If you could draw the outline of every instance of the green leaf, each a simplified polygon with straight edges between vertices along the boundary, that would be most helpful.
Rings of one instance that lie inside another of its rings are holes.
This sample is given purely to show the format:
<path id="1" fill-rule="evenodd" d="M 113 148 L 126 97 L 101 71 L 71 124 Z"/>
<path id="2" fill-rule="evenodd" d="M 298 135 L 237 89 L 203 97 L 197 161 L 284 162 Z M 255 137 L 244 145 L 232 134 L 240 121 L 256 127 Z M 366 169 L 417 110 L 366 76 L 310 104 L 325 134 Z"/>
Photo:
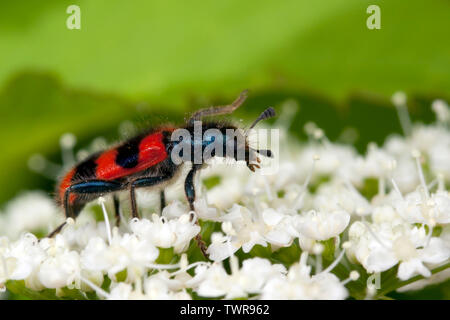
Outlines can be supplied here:
<path id="1" fill-rule="evenodd" d="M 15 71 L 27 68 L 38 70 L 53 70 L 72 86 L 91 88 L 96 91 L 113 92 L 133 97 L 151 96 L 153 100 L 186 102 L 185 97 L 193 94 L 233 93 L 244 88 L 266 87 L 282 83 L 292 86 L 305 86 L 325 92 L 329 96 L 342 98 L 354 90 L 365 90 L 389 95 L 395 90 L 427 92 L 447 92 L 450 87 L 448 72 L 450 43 L 445 41 L 449 27 L 447 2 L 435 0 L 426 1 L 411 0 L 406 7 L 403 1 L 381 1 L 381 30 L 369 30 L 366 26 L 368 0 L 348 0 L 343 3 L 329 0 L 314 3 L 304 0 L 286 0 L 281 3 L 265 0 L 215 2 L 200 0 L 173 3 L 161 0 L 148 1 L 138 0 L 132 5 L 124 1 L 111 2 L 104 0 L 93 1 L 81 0 L 77 2 L 81 9 L 81 30 L 68 30 L 65 26 L 66 10 L 71 1 L 30 1 L 25 11 L 19 3 L 11 2 L 3 5 L 0 14 L 0 61 L 4 62 L 0 71 L 0 84 Z M 417 21 L 422 21 L 421 27 L 417 28 Z"/>
<path id="2" fill-rule="evenodd" d="M 203 241 L 208 244 L 211 242 L 211 236 L 213 232 L 216 232 L 221 231 L 221 223 L 212 221 L 203 220 L 199 219 L 199 224 L 201 228 L 200 234 Z"/>
<path id="3" fill-rule="evenodd" d="M 207 190 L 209 190 L 216 186 L 220 184 L 221 180 L 221 177 L 219 176 L 212 176 L 207 178 L 203 180 L 202 181 L 202 182 L 205 186 Z"/>
<path id="4" fill-rule="evenodd" d="M 280 198 L 284 198 L 286 192 L 284 190 L 280 190 L 278 191 L 277 192 L 277 197 Z"/>
<path id="5" fill-rule="evenodd" d="M 323 258 L 327 261 L 332 261 L 334 260 L 335 244 L 335 238 L 331 238 L 325 241 L 321 241 L 320 243 L 324 246 L 324 250 L 322 254 Z"/>
<path id="6" fill-rule="evenodd" d="M 23 280 L 10 280 L 6 282 L 6 286 L 9 291 L 16 295 L 24 296 L 29 299 L 36 300 L 60 300 L 63 298 L 56 296 L 55 289 L 46 289 L 39 291 L 35 291 L 25 287 L 25 284 Z"/>
<path id="7" fill-rule="evenodd" d="M 359 191 L 366 199 L 370 201 L 378 192 L 378 179 L 374 178 L 367 178 L 363 181 L 363 185 Z"/>
<path id="8" fill-rule="evenodd" d="M 388 295 L 394 299 L 403 300 L 450 300 L 450 279 L 438 284 L 433 285 L 429 285 L 424 288 L 420 290 L 411 291 L 405 292 L 399 293 L 401 292 L 392 292 Z"/>
<path id="9" fill-rule="evenodd" d="M 70 289 L 66 287 L 62 288 L 61 287 L 59 294 L 60 295 L 65 299 L 72 300 L 86 300 L 87 298 L 86 294 L 83 292 L 77 289 Z"/>
<path id="10" fill-rule="evenodd" d="M 258 244 L 254 246 L 253 247 L 250 251 L 249 253 L 251 257 L 259 257 L 263 258 L 270 259 L 272 255 L 272 252 L 270 243 L 268 243 L 266 247 L 263 246 Z"/>
<path id="11" fill-rule="evenodd" d="M 301 253 L 301 250 L 298 244 L 298 240 L 296 239 L 292 244 L 291 246 L 287 247 L 283 247 L 273 252 L 270 259 L 277 263 L 281 263 L 285 265 L 288 269 L 292 264 L 299 262 L 300 257 Z"/>
<path id="12" fill-rule="evenodd" d="M 317 177 L 308 185 L 308 189 L 313 193 L 315 193 L 320 185 L 321 185 L 329 181 L 330 180 L 330 176 L 326 175 L 322 175 Z"/>
<path id="13" fill-rule="evenodd" d="M 192 239 L 189 245 L 189 247 L 187 251 L 186 252 L 187 255 L 190 263 L 193 263 L 199 261 L 208 261 L 204 256 L 201 251 L 195 239 Z M 188 271 L 193 274 L 193 270 L 192 269 Z"/>
<path id="14" fill-rule="evenodd" d="M 36 300 L 86 300 L 87 298 L 84 293 L 77 289 L 61 288 L 56 295 L 56 289 L 46 289 L 39 291 L 37 291 L 27 288 L 23 280 L 10 280 L 6 282 L 6 286 L 9 291 L 16 295 L 25 297 L 29 299 Z"/>
<path id="15" fill-rule="evenodd" d="M 101 287 L 104 291 L 109 291 L 109 288 L 111 284 L 111 279 L 107 276 L 109 275 L 104 275 L 104 279 L 102 284 Z"/>
<path id="16" fill-rule="evenodd" d="M 211 235 L 214 231 L 221 231 L 221 224 L 213 221 L 209 221 L 199 220 L 199 224 L 201 228 L 200 233 L 201 239 L 208 245 L 210 244 L 211 240 L 210 241 Z M 190 263 L 198 261 L 207 261 L 200 249 L 196 240 L 192 239 L 190 243 L 189 247 L 186 253 L 187 253 Z"/>
<path id="17" fill-rule="evenodd" d="M 363 299 L 366 297 L 367 281 L 370 275 L 366 271 L 362 266 L 358 264 L 350 263 L 350 262 L 345 254 L 340 262 L 331 272 L 336 275 L 339 279 L 343 280 L 348 278 L 351 271 L 357 271 L 360 276 L 356 281 L 350 281 L 346 286 L 349 291 L 350 297 L 357 299 Z"/>
<path id="18" fill-rule="evenodd" d="M 125 269 L 115 274 L 116 280 L 118 282 L 122 282 L 126 280 L 127 278 L 127 269 Z"/>
<path id="19" fill-rule="evenodd" d="M 36 153 L 44 154 L 56 163 L 61 163 L 59 147 L 59 139 L 62 134 L 68 132 L 75 132 L 82 145 L 84 140 L 91 137 L 92 131 L 97 136 L 112 131 L 119 121 L 131 114 L 126 102 L 116 97 L 93 93 L 88 91 L 68 89 L 54 75 L 37 73 L 22 73 L 10 80 L 7 85 L 0 93 L 0 117 L 3 123 L 0 129 L 0 135 L 6 139 L 0 139 L 0 148 L 2 152 L 0 159 L 0 166 L 9 170 L 0 170 L 0 203 L 12 197 L 22 188 L 28 189 L 39 188 L 54 191 L 54 182 L 43 178 L 29 170 L 27 164 L 29 157 Z"/>
<path id="20" fill-rule="evenodd" d="M 381 290 L 378 293 L 379 296 L 384 296 L 393 291 L 406 285 L 414 282 L 421 279 L 424 279 L 424 277 L 420 275 L 416 276 L 404 281 L 397 279 L 397 281 L 393 281 L 387 284 L 382 286 Z M 442 271 L 447 269 L 450 268 L 450 263 L 448 263 L 430 270 L 432 274 L 435 274 Z"/>
<path id="21" fill-rule="evenodd" d="M 159 250 L 159 255 L 155 262 L 158 264 L 170 264 L 174 258 L 174 251 L 173 247 L 169 247 L 171 248 L 158 248 Z"/>

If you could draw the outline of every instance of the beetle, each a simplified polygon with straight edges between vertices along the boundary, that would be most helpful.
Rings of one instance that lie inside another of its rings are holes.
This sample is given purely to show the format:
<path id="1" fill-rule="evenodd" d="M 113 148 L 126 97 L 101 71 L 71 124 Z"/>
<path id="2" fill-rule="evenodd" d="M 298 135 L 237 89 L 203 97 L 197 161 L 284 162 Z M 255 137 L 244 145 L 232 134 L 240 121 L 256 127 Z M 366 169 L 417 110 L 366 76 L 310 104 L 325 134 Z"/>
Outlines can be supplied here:
<path id="1" fill-rule="evenodd" d="M 180 145 L 181 140 L 173 139 L 173 133 L 179 128 L 172 126 L 166 125 L 156 128 L 150 129 L 132 138 L 104 151 L 93 154 L 86 159 L 80 162 L 63 175 L 57 187 L 56 196 L 56 201 L 64 210 L 66 218 L 76 218 L 87 202 L 91 201 L 105 194 L 114 193 L 128 189 L 131 202 L 131 211 L 132 217 L 139 218 L 135 192 L 137 188 L 158 188 L 160 192 L 161 211 L 165 206 L 164 188 L 169 184 L 177 180 L 182 168 L 188 161 L 175 161 L 171 155 L 175 148 Z M 250 170 L 255 171 L 260 166 L 252 160 L 261 161 L 256 157 L 256 153 L 269 157 L 273 156 L 271 151 L 254 149 L 249 146 L 247 135 L 240 133 L 243 143 L 239 143 L 237 137 L 229 137 L 229 130 L 239 130 L 236 126 L 224 121 L 200 122 L 205 117 L 229 114 L 242 105 L 248 95 L 245 89 L 234 102 L 228 105 L 202 109 L 194 113 L 182 128 L 195 138 L 184 141 L 196 151 L 199 145 L 202 152 L 216 140 L 210 135 L 206 134 L 208 129 L 218 129 L 223 147 L 231 145 L 233 152 L 231 156 L 236 160 L 244 160 Z M 194 176 L 203 167 L 208 159 L 202 158 L 200 163 L 190 161 L 192 165 L 184 181 L 184 190 L 191 211 L 195 211 L 194 205 L 195 197 Z M 259 121 L 275 116 L 274 108 L 267 108 L 253 123 L 249 129 L 253 128 Z M 118 198 L 114 197 L 116 220 L 116 225 L 120 223 L 119 207 Z M 202 252 L 206 257 L 206 248 L 199 235 L 196 239 Z M 65 221 L 47 236 L 52 237 L 56 234 L 66 225 Z M 195 137 L 196 124 L 200 124 L 201 134 L 199 139 Z M 219 156 L 213 151 L 209 158 Z M 196 155 L 191 150 L 191 158 Z"/>

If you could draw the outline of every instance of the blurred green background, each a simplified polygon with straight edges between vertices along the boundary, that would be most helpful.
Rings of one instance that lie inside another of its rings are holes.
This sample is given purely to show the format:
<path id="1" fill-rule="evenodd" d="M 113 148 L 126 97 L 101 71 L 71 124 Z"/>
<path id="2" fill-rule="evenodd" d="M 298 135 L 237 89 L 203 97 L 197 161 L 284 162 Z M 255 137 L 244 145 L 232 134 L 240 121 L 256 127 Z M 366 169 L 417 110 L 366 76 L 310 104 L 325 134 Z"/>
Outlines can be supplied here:
<path id="1" fill-rule="evenodd" d="M 54 183 L 30 171 L 26 165 L 30 155 L 38 152 L 59 163 L 59 137 L 66 132 L 73 132 L 82 146 L 97 136 L 106 136 L 110 142 L 118 137 L 117 128 L 123 120 L 132 120 L 138 123 L 182 120 L 188 111 L 211 104 L 230 102 L 243 89 L 248 88 L 252 91 L 247 104 L 236 113 L 236 118 L 249 119 L 271 104 L 277 109 L 286 99 L 295 99 L 301 107 L 290 130 L 302 139 L 304 122 L 315 121 L 332 140 L 337 140 L 345 127 L 356 127 L 359 133 L 356 145 L 362 153 L 368 141 L 382 142 L 388 133 L 400 131 L 398 120 L 389 97 L 400 89 L 408 94 L 411 115 L 416 120 L 428 122 L 433 119 L 430 109 L 431 100 L 441 98 L 449 101 L 450 89 L 449 0 L 407 1 L 324 0 L 320 1 L 292 0 L 245 0 L 175 1 L 171 0 L 107 1 L 30 0 L 26 1 L 1 1 L 0 9 L 0 207 L 23 189 L 42 188 L 50 192 Z M 375 3 L 381 7 L 381 30 L 370 30 L 366 27 L 367 7 Z M 66 27 L 67 7 L 76 3 L 81 9 L 81 30 L 70 30 Z"/>

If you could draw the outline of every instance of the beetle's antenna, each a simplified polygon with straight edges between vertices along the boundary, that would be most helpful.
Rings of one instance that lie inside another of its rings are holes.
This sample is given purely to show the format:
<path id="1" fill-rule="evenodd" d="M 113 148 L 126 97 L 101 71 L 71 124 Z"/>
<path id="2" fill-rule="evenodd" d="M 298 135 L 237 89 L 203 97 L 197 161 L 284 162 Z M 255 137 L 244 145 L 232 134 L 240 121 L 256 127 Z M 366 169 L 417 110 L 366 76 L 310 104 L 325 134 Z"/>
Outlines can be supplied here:
<path id="1" fill-rule="evenodd" d="M 271 118 L 275 116 L 276 115 L 275 110 L 271 107 L 269 107 L 261 113 L 259 117 L 255 120 L 249 128 L 248 130 L 252 129 L 259 121 Z"/>
<path id="2" fill-rule="evenodd" d="M 232 104 L 223 106 L 217 106 L 204 109 L 202 109 L 194 113 L 189 120 L 189 124 L 193 124 L 194 122 L 199 120 L 204 117 L 208 116 L 228 114 L 231 113 L 243 104 L 243 103 L 246 99 L 248 94 L 248 90 L 243 90 L 239 96 Z"/>
<path id="3" fill-rule="evenodd" d="M 260 115 L 251 125 L 245 132 L 245 136 L 248 136 L 249 133 L 252 128 L 256 126 L 257 123 L 263 120 L 271 118 L 275 116 L 276 115 L 275 110 L 271 107 L 269 107 L 260 114 Z M 270 157 L 271 158 L 273 157 L 273 153 L 269 150 L 261 149 L 255 149 L 251 148 L 251 149 L 260 154 L 266 157 Z"/>
<path id="4" fill-rule="evenodd" d="M 256 152 L 266 157 L 272 158 L 273 156 L 273 154 L 271 150 L 267 149 L 254 149 Z"/>
<path id="5" fill-rule="evenodd" d="M 251 129 L 256 126 L 257 123 L 263 120 L 271 118 L 275 116 L 276 115 L 275 110 L 271 107 L 269 107 L 261 113 L 259 117 L 252 123 L 250 127 L 246 130 L 245 135 L 246 136 L 247 136 Z"/>

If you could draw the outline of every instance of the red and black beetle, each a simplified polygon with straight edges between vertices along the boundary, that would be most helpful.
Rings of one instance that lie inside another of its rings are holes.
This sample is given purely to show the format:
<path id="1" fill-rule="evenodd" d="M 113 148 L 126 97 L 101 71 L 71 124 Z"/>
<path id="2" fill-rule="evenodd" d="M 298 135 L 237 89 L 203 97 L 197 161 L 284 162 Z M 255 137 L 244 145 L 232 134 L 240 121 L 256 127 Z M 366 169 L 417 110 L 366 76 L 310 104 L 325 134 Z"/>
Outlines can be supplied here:
<path id="1" fill-rule="evenodd" d="M 171 139 L 173 132 L 178 128 L 170 126 L 163 126 L 156 129 L 151 129 L 116 146 L 104 151 L 92 155 L 75 166 L 64 175 L 58 184 L 56 200 L 64 209 L 66 218 L 70 217 L 75 219 L 86 203 L 102 195 L 128 189 L 130 194 L 132 217 L 139 217 L 136 203 L 135 188 L 155 187 L 160 190 L 161 200 L 161 208 L 165 207 L 164 187 L 175 180 L 184 162 L 176 164 L 171 157 L 171 153 L 178 141 Z M 231 113 L 243 103 L 247 96 L 247 91 L 245 91 L 230 105 L 202 109 L 194 113 L 183 128 L 194 136 L 194 125 L 204 117 Z M 246 136 L 244 136 L 244 143 L 239 145 L 235 141 L 234 150 L 242 148 L 243 153 L 234 152 L 233 157 L 237 160 L 246 160 L 248 168 L 253 171 L 260 166 L 251 162 L 253 156 L 259 163 L 259 159 L 254 157 L 255 152 L 271 157 L 271 150 L 258 150 L 250 147 Z M 195 198 L 194 177 L 196 172 L 204 165 L 204 161 L 194 164 L 184 180 L 185 193 L 191 210 L 195 212 L 194 203 Z M 223 141 L 226 141 L 227 129 L 238 130 L 232 124 L 224 122 L 200 122 L 202 133 L 211 128 L 218 129 L 223 135 Z M 260 120 L 272 117 L 276 114 L 272 108 L 268 108 L 252 123 L 251 128 Z M 199 141 L 191 140 L 192 144 L 199 143 L 204 147 L 211 141 L 205 141 L 203 133 Z M 50 238 L 60 231 L 66 222 L 49 234 Z M 118 206 L 118 199 L 114 197 L 116 208 L 117 223 L 119 223 Z M 244 159 L 239 159 L 237 154 L 244 154 Z M 203 253 L 206 249 L 201 246 Z"/>

